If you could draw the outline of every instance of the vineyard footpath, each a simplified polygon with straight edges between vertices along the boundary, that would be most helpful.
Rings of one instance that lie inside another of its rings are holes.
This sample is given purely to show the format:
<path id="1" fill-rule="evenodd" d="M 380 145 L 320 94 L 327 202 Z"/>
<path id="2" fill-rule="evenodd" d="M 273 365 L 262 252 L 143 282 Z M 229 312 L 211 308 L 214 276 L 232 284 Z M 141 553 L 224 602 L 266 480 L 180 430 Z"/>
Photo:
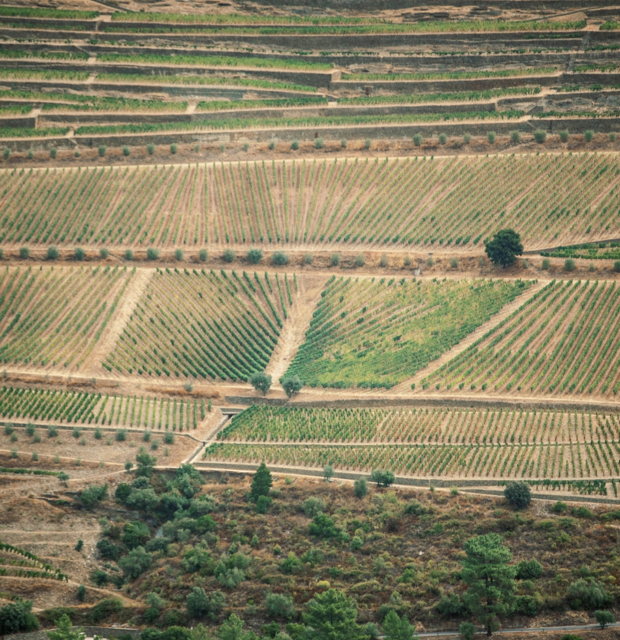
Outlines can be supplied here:
<path id="1" fill-rule="evenodd" d="M 337 387 L 389 388 L 410 377 L 453 346 L 528 288 L 532 283 L 527 281 L 459 280 L 374 279 L 345 278 L 332 276 L 322 294 L 304 341 L 286 375 L 297 375 L 309 386 Z"/>
<path id="2" fill-rule="evenodd" d="M 310 245 L 322 243 L 345 248 L 358 246 L 394 248 L 417 247 L 435 251 L 482 250 L 482 242 L 501 228 L 512 227 L 521 234 L 526 250 L 620 238 L 617 213 L 620 208 L 620 161 L 616 156 L 586 153 L 434 158 L 311 160 L 104 168 L 0 170 L 0 247 L 30 246 L 169 247 L 256 243 Z"/>

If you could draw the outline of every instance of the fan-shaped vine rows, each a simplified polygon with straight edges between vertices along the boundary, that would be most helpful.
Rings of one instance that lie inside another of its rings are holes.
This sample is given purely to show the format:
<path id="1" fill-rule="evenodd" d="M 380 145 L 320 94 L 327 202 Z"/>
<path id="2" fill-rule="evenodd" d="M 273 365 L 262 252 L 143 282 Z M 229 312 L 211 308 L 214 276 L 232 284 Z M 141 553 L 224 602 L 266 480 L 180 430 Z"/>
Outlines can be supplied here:
<path id="1" fill-rule="evenodd" d="M 280 331 L 293 303 L 293 296 L 297 289 L 297 278 L 289 275 L 206 271 L 157 270 L 118 341 L 114 350 L 103 365 L 107 370 L 148 375 L 239 380 L 246 380 L 255 372 L 264 370 L 276 344 Z"/>
<path id="2" fill-rule="evenodd" d="M 0 272 L 0 361 L 6 364 L 29 364 L 48 367 L 59 366 L 78 370 L 94 348 L 116 307 L 133 273 L 121 268 L 100 267 L 94 268 L 11 268 L 7 267 Z"/>
<path id="3" fill-rule="evenodd" d="M 422 381 L 422 389 L 448 389 L 456 393 L 482 390 L 486 393 L 569 394 L 609 396 L 617 394 L 620 389 L 620 361 L 617 357 L 620 340 L 620 289 L 615 282 L 581 281 L 553 281 L 518 310 L 457 356 Z"/>
<path id="4" fill-rule="evenodd" d="M 391 387 L 409 377 L 454 345 L 529 287 L 531 283 L 523 281 L 466 280 L 442 281 L 357 279 L 332 277 L 322 295 L 304 342 L 289 369 L 289 374 L 298 375 L 310 386 L 340 387 Z"/>

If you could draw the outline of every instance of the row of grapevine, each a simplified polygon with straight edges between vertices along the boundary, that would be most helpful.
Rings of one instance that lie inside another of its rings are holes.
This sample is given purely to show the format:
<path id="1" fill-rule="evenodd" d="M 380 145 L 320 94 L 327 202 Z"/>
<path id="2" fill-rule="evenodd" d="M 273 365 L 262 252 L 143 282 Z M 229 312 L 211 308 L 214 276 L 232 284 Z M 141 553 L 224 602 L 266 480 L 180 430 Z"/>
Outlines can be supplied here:
<path id="1" fill-rule="evenodd" d="M 0 244 L 61 244 L 154 245 L 171 246 L 213 242 L 224 245 L 253 242 L 382 246 L 473 247 L 500 228 L 512 227 L 520 232 L 528 249 L 618 236 L 620 161 L 615 156 L 591 154 L 540 155 L 530 156 L 465 157 L 264 162 L 144 167 L 0 171 Z"/>
<path id="2" fill-rule="evenodd" d="M 167 269 L 157 271 L 137 305 L 113 351 L 103 364 L 108 371 L 144 375 L 197 377 L 230 380 L 246 380 L 254 373 L 264 370 L 273 351 L 297 289 L 297 278 L 290 275 L 207 271 Z"/>
<path id="3" fill-rule="evenodd" d="M 0 569 L 0 575 L 16 575 L 22 577 L 35 577 L 48 578 L 67 581 L 68 577 L 59 570 L 39 559 L 36 555 L 21 548 L 0 541 L 0 564 L 7 565 L 11 567 L 19 567 L 21 568 L 11 572 L 4 569 Z M 15 555 L 24 558 L 24 560 L 16 560 Z M 24 569 L 20 567 L 26 567 L 32 568 L 30 570 Z"/>
<path id="4" fill-rule="evenodd" d="M 2 220 L 0 227 L 0 244 L 78 244 L 137 245 L 194 244 L 207 241 L 204 195 L 206 186 L 203 168 L 195 166 L 157 167 L 141 167 L 50 170 L 17 169 L 0 173 L 0 213 Z"/>
<path id="5" fill-rule="evenodd" d="M 402 443 L 429 444 L 509 444 L 513 445 L 540 444 L 592 443 L 610 440 L 620 440 L 620 416 L 616 414 L 603 414 L 582 411 L 542 410 L 509 410 L 497 409 L 475 410 L 467 408 L 291 408 L 254 405 L 236 416 L 218 435 L 218 440 L 230 442 L 239 441 L 309 443 Z"/>
<path id="6" fill-rule="evenodd" d="M 288 371 L 289 375 L 299 375 L 309 386 L 340 387 L 391 387 L 413 375 L 453 346 L 528 288 L 532 282 L 500 280 L 475 280 L 425 281 L 413 279 L 338 278 L 333 276 L 328 282 L 315 311 L 305 339 Z"/>
<path id="7" fill-rule="evenodd" d="M 4 386 L 0 388 L 0 415 L 4 420 L 19 419 L 56 423 L 84 424 L 105 426 L 186 431 L 193 429 L 206 417 L 207 408 L 204 399 L 191 399 L 159 398 L 144 396 L 130 396 L 72 391 L 44 390 L 45 389 Z"/>
<path id="8" fill-rule="evenodd" d="M 620 360 L 616 357 L 620 346 L 620 289 L 615 282 L 585 281 L 553 281 L 540 291 L 528 302 L 464 351 L 422 381 L 422 389 L 472 392 L 526 394 L 562 395 L 577 394 L 605 396 L 616 395 L 620 389 Z"/>
<path id="9" fill-rule="evenodd" d="M 74 369 L 79 369 L 94 348 L 131 279 L 133 272 L 118 267 L 92 268 L 11 268 L 7 267 L 0 272 L 0 361 L 6 364 L 30 364 L 45 367 L 56 366 Z"/>
<path id="10" fill-rule="evenodd" d="M 369 472 L 374 469 L 388 469 L 397 474 L 431 478 L 541 478 L 577 479 L 618 477 L 619 472 L 620 445 L 617 440 L 593 443 L 541 444 L 516 445 L 498 444 L 440 445 L 432 444 L 412 445 L 334 446 L 311 445 L 243 444 L 215 443 L 206 449 L 203 460 L 249 463 L 264 461 L 269 465 L 321 468 L 331 463 L 336 470 Z"/>

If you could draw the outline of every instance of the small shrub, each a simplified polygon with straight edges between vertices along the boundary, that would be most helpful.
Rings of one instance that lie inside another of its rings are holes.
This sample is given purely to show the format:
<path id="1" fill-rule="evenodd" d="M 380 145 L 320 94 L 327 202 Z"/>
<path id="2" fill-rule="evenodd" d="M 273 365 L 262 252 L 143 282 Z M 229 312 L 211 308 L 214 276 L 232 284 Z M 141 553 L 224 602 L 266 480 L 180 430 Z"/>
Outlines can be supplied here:
<path id="1" fill-rule="evenodd" d="M 50 149 L 50 156 L 53 160 L 54 159 L 57 157 L 57 148 L 53 147 L 51 148 Z"/>
<path id="2" fill-rule="evenodd" d="M 584 135 L 584 138 L 586 142 L 590 142 L 592 141 L 594 136 L 594 132 L 591 130 L 587 130 Z"/>
<path id="3" fill-rule="evenodd" d="M 550 267 L 551 266 L 551 262 L 549 258 L 543 258 L 541 265 L 541 269 L 544 270 L 548 270 Z"/>
<path id="4" fill-rule="evenodd" d="M 74 157 L 78 158 L 81 157 L 81 153 L 79 149 L 75 149 L 74 153 Z"/>
<path id="5" fill-rule="evenodd" d="M 53 426 L 49 426 L 48 429 L 48 437 L 50 438 L 57 437 L 58 435 L 58 430 L 57 428 Z"/>
<path id="6" fill-rule="evenodd" d="M 534 138 L 537 143 L 542 144 L 546 141 L 546 135 L 547 137 L 546 131 L 542 130 L 543 129 L 539 129 L 534 132 Z"/>
<path id="7" fill-rule="evenodd" d="M 107 150 L 106 146 L 104 145 L 100 145 L 98 148 L 98 153 L 99 157 L 105 157 Z"/>
<path id="8" fill-rule="evenodd" d="M 222 256 L 223 260 L 228 263 L 232 263 L 235 260 L 236 256 L 235 252 L 230 249 L 226 249 L 228 250 L 225 250 Z"/>
<path id="9" fill-rule="evenodd" d="M 307 517 L 313 518 L 320 513 L 324 512 L 326 506 L 323 500 L 317 497 L 311 496 L 304 501 L 302 505 L 302 509 Z"/>
<path id="10" fill-rule="evenodd" d="M 153 155 L 155 152 L 155 146 L 153 143 L 149 143 L 146 148 L 149 155 Z"/>
<path id="11" fill-rule="evenodd" d="M 380 259 L 379 266 L 382 268 L 384 268 L 388 266 L 388 259 L 386 255 L 384 254 L 383 253 Z"/>
<path id="12" fill-rule="evenodd" d="M 200 147 L 199 145 L 195 145 L 194 147 L 194 151 L 195 153 L 199 153 L 200 151 Z"/>
<path id="13" fill-rule="evenodd" d="M 415 134 L 413 137 L 413 141 L 414 145 L 418 147 L 422 145 L 423 139 L 422 135 L 420 134 Z"/>
<path id="14" fill-rule="evenodd" d="M 177 144 L 173 143 L 170 146 L 170 153 L 173 154 L 173 155 L 177 153 L 178 149 Z"/>
<path id="15" fill-rule="evenodd" d="M 130 150 L 129 146 L 126 145 L 122 147 L 122 154 L 126 157 L 130 156 Z"/>
<path id="16" fill-rule="evenodd" d="M 19 254 L 20 258 L 24 259 L 28 259 L 30 256 L 30 252 L 28 247 L 21 247 L 19 250 Z"/>
<path id="17" fill-rule="evenodd" d="M 452 269 L 457 269 L 458 267 L 458 259 L 454 257 L 450 259 L 450 265 Z"/>
<path id="18" fill-rule="evenodd" d="M 115 432 L 115 440 L 118 442 L 122 442 L 126 441 L 127 434 L 125 430 L 121 429 L 120 429 Z"/>
<path id="19" fill-rule="evenodd" d="M 11 155 L 11 150 L 8 148 L 4 148 L 3 153 L 3 157 L 5 160 L 9 160 Z"/>
<path id="20" fill-rule="evenodd" d="M 447 137 L 445 133 L 441 133 L 439 136 L 439 142 L 441 145 L 445 145 L 447 141 Z"/>
<path id="21" fill-rule="evenodd" d="M 473 623 L 469 622 L 462 622 L 459 628 L 459 635 L 462 640 L 473 640 L 476 633 L 476 627 Z"/>
<path id="22" fill-rule="evenodd" d="M 32 461 L 36 461 L 35 462 L 39 460 L 39 456 L 38 452 L 34 451 L 31 456 Z"/>
<path id="23" fill-rule="evenodd" d="M 101 248 L 99 252 L 100 258 L 105 259 L 107 259 L 109 255 L 109 251 L 105 248 Z"/>
<path id="24" fill-rule="evenodd" d="M 340 263 L 340 255 L 336 253 L 334 253 L 333 255 L 332 253 L 330 260 L 331 266 L 338 266 Z"/>
<path id="25" fill-rule="evenodd" d="M 219 149 L 220 152 L 223 153 L 225 151 L 226 147 L 224 144 L 220 144 Z"/>
<path id="26" fill-rule="evenodd" d="M 358 267 L 363 267 L 365 264 L 365 258 L 364 254 L 359 254 L 355 259 L 355 265 Z"/>
<path id="27" fill-rule="evenodd" d="M 262 250 L 257 248 L 253 248 L 248 251 L 247 256 L 248 261 L 252 264 L 258 264 L 261 260 L 263 256 Z"/>
<path id="28" fill-rule="evenodd" d="M 571 272 L 575 270 L 576 266 L 575 260 L 571 258 L 567 258 L 564 263 L 564 267 L 567 272 Z"/>
<path id="29" fill-rule="evenodd" d="M 313 255 L 310 253 L 306 253 L 305 255 L 304 253 L 303 263 L 306 265 L 311 265 L 313 261 Z"/>
<path id="30" fill-rule="evenodd" d="M 370 149 L 372 143 L 370 139 L 365 139 L 364 144 L 364 148 L 366 149 Z"/>
<path id="31" fill-rule="evenodd" d="M 85 252 L 82 248 L 78 247 L 77 247 L 74 252 L 74 256 L 77 261 L 83 261 L 85 257 Z"/>
<path id="32" fill-rule="evenodd" d="M 147 259 L 151 261 L 157 260 L 159 257 L 159 251 L 155 248 L 150 246 L 147 250 Z"/>
<path id="33" fill-rule="evenodd" d="M 75 551 L 80 552 L 81 552 L 83 548 L 83 544 L 84 544 L 82 539 L 78 539 L 78 540 L 75 547 Z"/>
<path id="34" fill-rule="evenodd" d="M 345 139 L 340 140 L 341 148 L 346 149 L 347 147 L 347 140 Z"/>
<path id="35" fill-rule="evenodd" d="M 296 151 L 297 150 L 299 149 L 299 143 L 297 140 L 293 140 L 291 144 L 291 149 Z"/>
<path id="36" fill-rule="evenodd" d="M 323 138 L 319 138 L 321 137 L 315 139 L 315 148 L 318 149 L 322 149 L 324 145 L 324 141 Z"/>
<path id="37" fill-rule="evenodd" d="M 272 257 L 272 261 L 274 265 L 282 266 L 287 264 L 289 261 L 288 255 L 282 252 L 275 252 Z"/>
<path id="38" fill-rule="evenodd" d="M 616 140 L 617 135 L 616 132 L 610 132 L 609 135 L 609 139 L 611 142 L 615 142 Z"/>
<path id="39" fill-rule="evenodd" d="M 465 145 L 468 145 L 470 143 L 471 139 L 471 134 L 467 133 L 465 133 L 463 137 L 463 141 Z"/>
<path id="40" fill-rule="evenodd" d="M 361 499 L 365 497 L 368 493 L 368 484 L 366 478 L 362 477 L 357 479 L 354 483 L 354 492 L 356 496 Z"/>
<path id="41" fill-rule="evenodd" d="M 206 262 L 208 257 L 208 253 L 206 249 L 203 249 L 199 251 L 199 258 L 200 262 Z"/>
<path id="42" fill-rule="evenodd" d="M 166 432 L 163 439 L 165 444 L 169 445 L 174 444 L 174 434 L 171 432 Z"/>
<path id="43" fill-rule="evenodd" d="M 518 510 L 526 508 L 531 503 L 531 491 L 529 485 L 524 482 L 508 482 L 504 491 L 504 495 L 509 504 Z"/>
<path id="44" fill-rule="evenodd" d="M 271 140 L 273 141 L 270 141 L 268 146 L 269 150 L 274 150 L 276 145 L 275 141 Z"/>
<path id="45" fill-rule="evenodd" d="M 183 251 L 182 249 L 178 248 L 177 248 L 174 253 L 175 259 L 178 261 L 183 261 L 184 256 Z"/>
<path id="46" fill-rule="evenodd" d="M 31 149 L 29 149 L 27 153 L 27 158 L 30 159 L 28 160 L 33 159 L 34 155 L 34 151 Z"/>
<path id="47" fill-rule="evenodd" d="M 133 261 L 134 257 L 134 255 L 133 250 L 129 249 L 127 251 L 126 249 L 124 256 L 127 261 Z"/>
<path id="48" fill-rule="evenodd" d="M 80 585 L 77 590 L 76 597 L 76 599 L 80 602 L 84 602 L 86 594 L 86 589 L 84 585 Z"/>
<path id="49" fill-rule="evenodd" d="M 491 131 L 487 133 L 487 139 L 490 144 L 494 144 L 496 140 L 496 133 L 492 131 Z"/>
<path id="50" fill-rule="evenodd" d="M 565 143 L 568 142 L 569 138 L 569 131 L 567 130 L 562 130 L 559 135 L 560 137 L 561 142 Z"/>
<path id="51" fill-rule="evenodd" d="M 48 248 L 47 254 L 47 258 L 50 260 L 54 260 L 58 259 L 59 255 L 59 252 L 57 248 L 53 246 L 52 246 Z"/>

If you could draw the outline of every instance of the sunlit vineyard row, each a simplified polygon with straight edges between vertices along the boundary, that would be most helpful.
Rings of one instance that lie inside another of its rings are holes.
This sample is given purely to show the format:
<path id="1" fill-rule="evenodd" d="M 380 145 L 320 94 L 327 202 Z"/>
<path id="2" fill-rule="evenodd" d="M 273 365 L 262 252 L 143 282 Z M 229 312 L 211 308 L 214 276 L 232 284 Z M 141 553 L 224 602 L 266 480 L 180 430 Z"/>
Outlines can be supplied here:
<path id="1" fill-rule="evenodd" d="M 28 267 L 7 268 L 0 270 L 0 362 L 7 364 L 29 364 L 44 367 L 52 366 L 79 369 L 94 349 L 132 278 L 133 271 L 118 267 L 73 268 L 43 267 L 36 268 Z"/>
<path id="2" fill-rule="evenodd" d="M 619 472 L 620 445 L 617 440 L 590 443 L 508 445 L 502 444 L 436 445 L 382 445 L 358 446 L 284 445 L 215 443 L 206 449 L 203 460 L 248 463 L 264 461 L 269 465 L 322 468 L 329 464 L 338 470 L 362 471 L 368 472 L 374 469 L 388 469 L 398 474 L 422 477 L 487 478 L 593 478 L 618 476 Z"/>
<path id="3" fill-rule="evenodd" d="M 620 229 L 620 162 L 615 156 L 591 154 L 544 154 L 525 156 L 460 157 L 227 163 L 171 166 L 50 170 L 6 170 L 0 172 L 0 240 L 1 244 L 66 245 L 89 244 L 147 246 L 200 245 L 204 243 L 233 244 L 256 242 L 380 246 L 475 247 L 500 228 L 513 227 L 521 234 L 528 249 L 618 236 Z"/>
<path id="4" fill-rule="evenodd" d="M 113 351 L 103 365 L 107 370 L 148 375 L 236 380 L 246 380 L 254 373 L 262 371 L 268 363 L 297 292 L 297 275 L 237 272 L 158 269 L 151 279 L 144 294 L 138 302 Z"/>
<path id="5" fill-rule="evenodd" d="M 227 441 L 334 443 L 390 443 L 449 444 L 531 444 L 609 441 L 620 438 L 620 416 L 581 411 L 545 410 L 508 410 L 498 409 L 476 410 L 465 408 L 347 408 L 340 409 L 272 407 L 254 405 L 235 417 L 218 435 L 218 440 Z"/>
<path id="6" fill-rule="evenodd" d="M 77 391 L 65 391 L 5 386 L 0 388 L 0 417 L 5 420 L 22 419 L 52 423 L 88 424 L 104 426 L 170 430 L 179 431 L 193 429 L 205 418 L 208 407 L 203 399 L 157 398 L 145 396 L 128 396 L 105 393 L 93 393 Z"/>
<path id="7" fill-rule="evenodd" d="M 620 289 L 615 282 L 586 281 L 554 281 L 539 292 L 528 302 L 464 351 L 422 380 L 421 388 L 431 391 L 446 389 L 454 393 L 495 392 L 518 394 L 540 394 L 616 395 L 620 389 L 620 361 L 617 356 L 620 345 Z"/>
<path id="8" fill-rule="evenodd" d="M 528 288 L 532 283 L 527 281 L 491 280 L 442 280 L 339 278 L 332 276 L 322 294 L 305 339 L 288 371 L 288 375 L 298 375 L 307 385 L 344 388 L 349 387 L 391 387 L 413 375 L 453 346 Z"/>

